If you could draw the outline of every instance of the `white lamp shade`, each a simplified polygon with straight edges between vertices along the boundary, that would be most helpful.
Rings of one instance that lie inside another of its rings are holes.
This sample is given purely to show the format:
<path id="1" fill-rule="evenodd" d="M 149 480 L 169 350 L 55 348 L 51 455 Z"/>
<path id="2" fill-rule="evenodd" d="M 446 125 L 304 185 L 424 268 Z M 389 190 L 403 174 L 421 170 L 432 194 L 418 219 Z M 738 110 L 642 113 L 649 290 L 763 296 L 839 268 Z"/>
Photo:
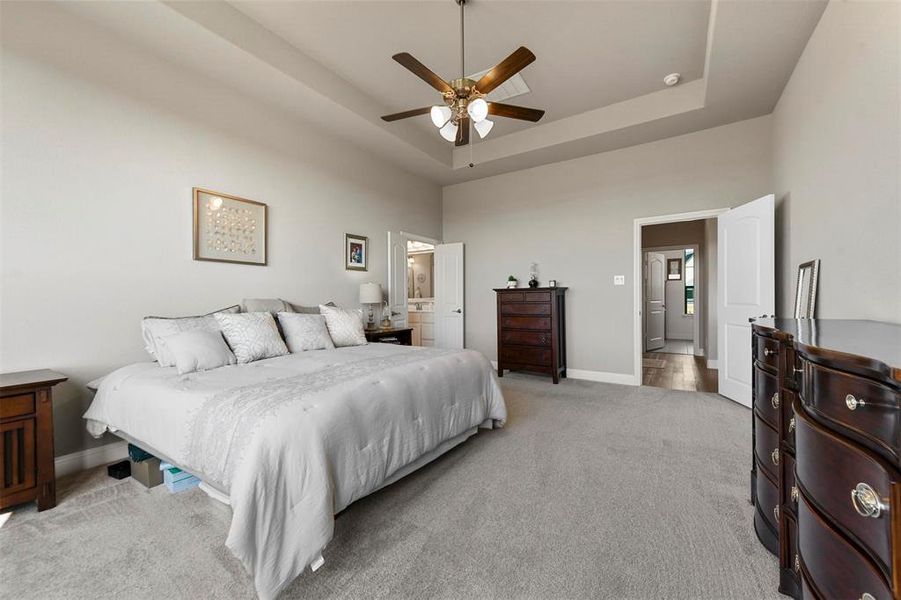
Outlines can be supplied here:
<path id="1" fill-rule="evenodd" d="M 493 121 L 486 119 L 475 123 L 474 126 L 480 137 L 481 138 L 486 137 L 494 125 Z"/>
<path id="2" fill-rule="evenodd" d="M 452 121 L 448 121 L 439 131 L 441 136 L 446 140 L 453 143 L 456 139 L 458 126 Z"/>
<path id="3" fill-rule="evenodd" d="M 451 109 L 446 106 L 432 106 L 430 113 L 431 119 L 434 125 L 439 128 L 443 127 L 451 117 L 452 113 Z"/>
<path id="4" fill-rule="evenodd" d="M 469 115 L 476 124 L 486 119 L 488 112 L 488 104 L 483 98 L 478 98 L 468 104 L 467 109 Z"/>
<path id="5" fill-rule="evenodd" d="M 380 284 L 376 283 L 365 283 L 360 285 L 359 294 L 359 302 L 362 304 L 381 304 L 383 300 L 382 289 Z"/>

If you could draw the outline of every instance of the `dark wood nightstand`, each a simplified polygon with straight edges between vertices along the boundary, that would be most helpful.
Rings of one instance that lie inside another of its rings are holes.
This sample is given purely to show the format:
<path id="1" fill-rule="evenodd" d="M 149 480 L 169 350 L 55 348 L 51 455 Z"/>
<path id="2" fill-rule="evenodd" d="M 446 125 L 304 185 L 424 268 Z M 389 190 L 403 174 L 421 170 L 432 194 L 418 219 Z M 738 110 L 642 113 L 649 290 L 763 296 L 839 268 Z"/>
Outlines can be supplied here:
<path id="1" fill-rule="evenodd" d="M 365 330 L 365 334 L 367 341 L 373 343 L 377 342 L 386 343 L 391 343 L 408 346 L 412 346 L 412 328 L 381 328 L 373 330 Z"/>
<path id="2" fill-rule="evenodd" d="M 56 506 L 54 454 L 54 438 L 51 387 L 67 380 L 66 376 L 51 370 L 35 370 L 0 374 L 0 448 L 0 464 L 2 468 L 0 475 L 0 509 L 35 500 L 39 511 Z"/>

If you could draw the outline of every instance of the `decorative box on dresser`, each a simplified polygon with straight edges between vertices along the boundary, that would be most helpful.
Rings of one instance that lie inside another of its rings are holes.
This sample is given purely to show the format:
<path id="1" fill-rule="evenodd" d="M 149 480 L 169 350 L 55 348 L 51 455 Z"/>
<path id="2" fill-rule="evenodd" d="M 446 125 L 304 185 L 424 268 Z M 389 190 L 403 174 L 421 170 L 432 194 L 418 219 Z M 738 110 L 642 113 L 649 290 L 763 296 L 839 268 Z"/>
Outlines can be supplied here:
<path id="1" fill-rule="evenodd" d="M 52 400 L 52 386 L 67 380 L 65 376 L 50 369 L 0 374 L 0 460 L 2 471 L 0 478 L 0 509 L 35 500 L 39 511 L 56 506 L 54 455 L 54 438 Z"/>
<path id="2" fill-rule="evenodd" d="M 559 383 L 559 379 L 566 376 L 565 309 L 565 287 L 537 288 L 509 288 L 495 289 L 497 297 L 497 311 L 498 375 L 503 376 L 504 369 L 529 371 L 551 375 L 554 384 Z"/>
<path id="3" fill-rule="evenodd" d="M 761 542 L 780 558 L 779 592 L 803 599 L 901 600 L 901 325 L 868 321 L 807 319 L 760 319 L 753 323 L 752 348 L 753 372 L 753 445 L 751 493 L 755 509 L 754 527 Z"/>

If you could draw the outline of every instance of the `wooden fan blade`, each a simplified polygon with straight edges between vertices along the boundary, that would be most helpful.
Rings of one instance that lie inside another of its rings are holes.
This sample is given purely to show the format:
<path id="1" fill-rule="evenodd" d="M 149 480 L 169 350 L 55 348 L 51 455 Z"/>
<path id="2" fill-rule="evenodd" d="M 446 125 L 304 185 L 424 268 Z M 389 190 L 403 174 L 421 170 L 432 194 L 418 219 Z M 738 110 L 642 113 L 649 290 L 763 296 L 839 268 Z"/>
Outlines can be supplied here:
<path id="1" fill-rule="evenodd" d="M 536 59 L 535 55 L 525 47 L 520 47 L 500 63 L 490 70 L 480 78 L 476 85 L 477 90 L 483 94 L 487 94 L 508 79 L 517 73 Z"/>
<path id="2" fill-rule="evenodd" d="M 542 110 L 494 102 L 488 103 L 488 113 L 492 115 L 535 122 L 539 121 L 546 112 Z"/>
<path id="3" fill-rule="evenodd" d="M 455 143 L 456 146 L 466 146 L 469 142 L 470 119 L 466 117 L 459 121 L 458 126 L 457 135 Z"/>
<path id="4" fill-rule="evenodd" d="M 431 107 L 424 107 L 393 114 L 382 116 L 382 120 L 389 122 L 420 115 L 427 114 L 431 111 Z"/>
<path id="5" fill-rule="evenodd" d="M 445 81 L 407 52 L 395 54 L 392 58 L 397 62 L 406 68 L 437 90 L 442 93 L 449 92 L 453 92 L 453 88 Z"/>

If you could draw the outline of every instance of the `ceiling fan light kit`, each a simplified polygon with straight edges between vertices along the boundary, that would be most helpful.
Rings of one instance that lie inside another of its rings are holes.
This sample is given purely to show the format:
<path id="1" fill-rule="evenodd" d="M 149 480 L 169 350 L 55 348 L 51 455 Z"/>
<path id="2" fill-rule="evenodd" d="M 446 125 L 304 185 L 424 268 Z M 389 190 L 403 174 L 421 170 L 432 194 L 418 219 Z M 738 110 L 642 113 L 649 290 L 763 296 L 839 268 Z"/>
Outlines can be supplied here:
<path id="1" fill-rule="evenodd" d="M 486 101 L 488 94 L 534 61 L 536 56 L 526 48 L 522 46 L 501 62 L 481 76 L 478 81 L 465 77 L 465 60 L 464 13 L 467 0 L 454 0 L 461 8 L 461 77 L 448 82 L 441 78 L 408 53 L 398 53 L 391 58 L 415 74 L 442 94 L 445 104 L 410 110 L 381 117 L 388 122 L 425 114 L 429 114 L 433 124 L 437 127 L 442 138 L 461 146 L 469 144 L 469 126 L 471 122 L 481 138 L 487 137 L 494 123 L 486 118 L 491 115 L 536 122 L 542 118 L 545 111 Z"/>

